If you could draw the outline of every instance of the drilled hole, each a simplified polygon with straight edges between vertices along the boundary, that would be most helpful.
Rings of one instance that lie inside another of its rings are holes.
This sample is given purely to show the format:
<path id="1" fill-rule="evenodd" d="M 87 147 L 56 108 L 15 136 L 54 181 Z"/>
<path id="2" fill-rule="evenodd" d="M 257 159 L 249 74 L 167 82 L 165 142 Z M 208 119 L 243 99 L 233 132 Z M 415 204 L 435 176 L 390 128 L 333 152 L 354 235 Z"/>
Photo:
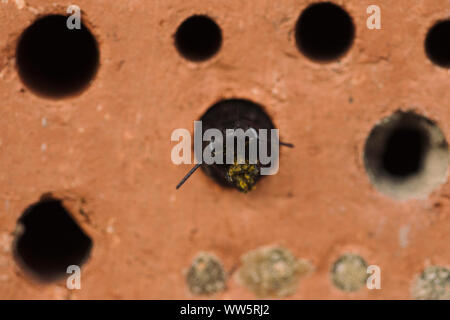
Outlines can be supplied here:
<path id="1" fill-rule="evenodd" d="M 209 17 L 202 15 L 195 15 L 187 19 L 179 26 L 175 36 L 175 45 L 181 55 L 187 59 L 193 61 L 202 61 L 210 58 L 217 53 L 221 46 L 222 40 L 222 33 L 220 27 Z"/>
<path id="2" fill-rule="evenodd" d="M 68 266 L 73 265 L 81 266 L 88 258 L 92 247 L 92 241 L 88 235 L 81 229 L 73 219 L 60 200 L 51 198 L 47 198 L 27 208 L 18 221 L 18 232 L 14 248 L 14 254 L 21 267 L 28 273 L 35 278 L 41 281 L 48 282 L 57 280 L 67 275 L 66 271 Z"/>
<path id="3" fill-rule="evenodd" d="M 37 20 L 23 32 L 19 40 L 16 55 L 18 71 L 23 82 L 30 90 L 39 95 L 50 97 L 59 98 L 79 93 L 87 87 L 97 72 L 99 61 L 99 52 L 96 40 L 84 24 L 81 24 L 81 29 L 69 29 L 66 23 L 67 17 L 60 15 L 49 15 Z"/>
<path id="4" fill-rule="evenodd" d="M 297 45 L 299 49 L 304 55 L 313 60 L 323 62 L 328 62 L 337 59 L 346 53 L 352 45 L 355 34 L 355 28 L 352 19 L 346 11 L 340 7 L 330 2 L 323 2 L 311 5 L 303 11 L 296 25 L 295 33 Z"/>
<path id="5" fill-rule="evenodd" d="M 384 119 L 374 127 L 366 141 L 364 159 L 366 169 L 372 182 L 378 190 L 395 198 L 402 199 L 427 196 L 440 184 L 445 182 L 448 163 L 448 146 L 443 134 L 434 122 L 412 112 L 398 112 L 393 115 Z"/>
<path id="6" fill-rule="evenodd" d="M 442 67 L 450 68 L 450 20 L 447 20 L 436 23 L 430 30 L 426 38 L 425 45 L 426 52 L 430 60 L 434 63 Z"/>
<path id="7" fill-rule="evenodd" d="M 255 129 L 257 132 L 261 129 L 268 129 L 267 149 L 270 155 L 270 130 L 275 128 L 270 118 L 261 106 L 248 100 L 240 99 L 230 99 L 221 101 L 211 106 L 201 118 L 203 131 L 210 129 L 219 129 L 222 133 L 223 137 L 226 137 L 226 129 L 241 129 L 245 131 L 251 128 Z M 210 165 L 203 163 L 202 168 L 204 172 L 211 177 L 218 183 L 223 186 L 232 187 L 237 187 L 234 181 L 230 181 L 229 176 L 229 170 L 232 165 L 226 164 L 226 153 L 223 156 L 223 164 L 214 164 Z M 248 191 L 250 191 L 255 183 L 262 177 L 258 174 L 254 179 L 252 186 Z M 210 142 L 208 141 L 203 143 L 203 148 L 206 148 Z M 249 150 L 246 148 L 246 159 L 248 159 Z M 223 150 L 226 150 L 225 140 Z M 236 142 L 235 140 L 235 151 L 236 149 Z"/>

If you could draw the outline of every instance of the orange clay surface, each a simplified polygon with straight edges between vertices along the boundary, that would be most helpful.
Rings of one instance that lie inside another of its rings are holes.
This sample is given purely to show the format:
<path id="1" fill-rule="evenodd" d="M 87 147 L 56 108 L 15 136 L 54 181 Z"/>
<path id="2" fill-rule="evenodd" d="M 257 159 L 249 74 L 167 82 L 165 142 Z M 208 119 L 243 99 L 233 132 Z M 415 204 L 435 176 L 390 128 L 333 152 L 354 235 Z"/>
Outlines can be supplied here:
<path id="1" fill-rule="evenodd" d="M 221 260 L 229 276 L 226 290 L 212 297 L 222 299 L 252 299 L 256 296 L 237 281 L 235 275 L 244 254 L 261 246 L 280 245 L 288 249 L 297 257 L 308 261 L 315 269 L 302 279 L 292 299 L 326 298 L 385 299 L 410 299 L 413 279 L 428 265 L 448 266 L 450 262 L 450 182 L 445 183 L 426 199 L 399 202 L 380 194 L 370 183 L 363 164 L 364 142 L 375 123 L 399 109 L 411 109 L 437 122 L 449 142 L 450 138 L 450 108 L 449 71 L 433 64 L 426 56 L 423 43 L 428 30 L 436 21 L 449 16 L 449 3 L 441 0 L 393 1 L 337 0 L 353 18 L 357 30 L 353 47 L 340 60 L 327 64 L 312 62 L 301 54 L 295 44 L 294 27 L 301 12 L 312 0 L 142 1 L 76 0 L 83 12 L 83 20 L 97 38 L 101 55 L 99 72 L 89 88 L 77 96 L 58 100 L 38 97 L 23 85 L 15 69 L 15 47 L 20 33 L 39 16 L 51 13 L 63 13 L 72 2 L 53 0 L 11 0 L 0 4 L 0 298 L 61 299 L 190 299 L 199 297 L 189 293 L 185 278 L 186 270 L 199 251 L 211 252 Z M 245 98 L 261 104 L 280 130 L 281 140 L 295 144 L 295 149 L 282 148 L 279 174 L 261 180 L 254 191 L 246 195 L 217 185 L 202 172 L 198 172 L 178 191 L 174 187 L 189 169 L 188 165 L 175 166 L 171 161 L 171 132 L 177 128 L 193 129 L 193 123 L 213 104 L 223 98 Z M 91 256 L 82 269 L 82 290 L 66 290 L 65 281 L 44 285 L 29 278 L 17 265 L 11 252 L 17 220 L 26 208 L 48 192 L 61 199 L 83 229 L 94 240 Z M 181 22 L 192 14 L 207 14 L 220 25 L 223 35 L 222 49 L 212 59 L 199 63 L 189 62 L 179 55 L 173 44 L 173 35 Z M 345 293 L 336 288 L 330 280 L 330 268 L 336 259 L 345 252 L 356 253 L 382 269 L 382 289 Z M 382 8 L 382 30 L 368 30 L 366 8 L 375 2 Z"/>

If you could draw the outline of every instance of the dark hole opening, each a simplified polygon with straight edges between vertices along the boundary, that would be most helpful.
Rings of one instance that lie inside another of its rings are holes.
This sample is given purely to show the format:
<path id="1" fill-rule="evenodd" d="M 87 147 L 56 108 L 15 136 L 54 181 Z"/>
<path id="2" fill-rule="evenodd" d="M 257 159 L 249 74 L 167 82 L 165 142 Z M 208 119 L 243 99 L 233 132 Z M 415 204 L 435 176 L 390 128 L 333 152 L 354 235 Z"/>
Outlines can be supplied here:
<path id="1" fill-rule="evenodd" d="M 421 170 L 423 162 L 429 143 L 428 134 L 419 128 L 400 127 L 394 130 L 388 138 L 382 156 L 383 169 L 390 174 L 397 177 L 402 178 L 415 174 Z"/>
<path id="2" fill-rule="evenodd" d="M 182 56 L 189 60 L 196 61 L 202 61 L 211 57 L 217 53 L 221 46 L 222 40 L 222 33 L 220 27 L 209 17 L 202 15 L 195 15 L 187 19 L 179 26 L 175 35 L 175 43 L 176 47 Z"/>
<path id="3" fill-rule="evenodd" d="M 258 133 L 259 129 L 268 129 L 267 140 L 267 147 L 268 155 L 271 154 L 270 140 L 271 134 L 270 130 L 275 128 L 269 116 L 260 105 L 248 100 L 242 99 L 230 99 L 223 100 L 211 106 L 201 118 L 203 131 L 210 129 L 217 129 L 222 132 L 224 139 L 224 143 L 223 150 L 226 151 L 226 129 L 241 129 L 245 132 L 252 127 Z M 224 164 L 218 164 L 208 165 L 204 163 L 202 167 L 205 173 L 214 179 L 218 183 L 223 186 L 232 187 L 229 180 L 227 180 L 227 171 L 230 165 Z M 248 145 L 246 148 L 246 159 L 248 159 L 249 151 Z M 203 148 L 206 148 L 210 142 L 203 142 Z M 237 138 L 234 139 L 235 150 L 237 150 Z M 223 160 L 225 164 L 226 159 L 226 155 L 224 153 Z M 250 141 L 246 137 L 246 142 Z"/>
<path id="4" fill-rule="evenodd" d="M 364 147 L 364 164 L 370 180 L 379 191 L 398 200 L 406 200 L 414 198 L 422 198 L 427 196 L 440 185 L 445 182 L 447 173 L 449 156 L 448 151 L 448 144 L 443 133 L 434 121 L 412 111 L 398 111 L 393 114 L 380 120 L 371 130 Z"/>
<path id="5" fill-rule="evenodd" d="M 325 62 L 337 59 L 349 50 L 353 42 L 355 34 L 355 27 L 349 14 L 342 8 L 330 2 L 323 2 L 311 5 L 303 11 L 296 25 L 295 33 L 297 45 L 300 50 L 304 55 L 313 60 Z"/>
<path id="6" fill-rule="evenodd" d="M 447 20 L 436 23 L 430 30 L 426 38 L 425 45 L 426 52 L 430 60 L 434 63 L 442 67 L 450 68 L 450 20 Z"/>
<path id="7" fill-rule="evenodd" d="M 97 41 L 85 25 L 81 22 L 81 29 L 68 29 L 67 24 L 67 17 L 62 15 L 49 15 L 37 20 L 23 32 L 19 40 L 16 53 L 18 72 L 23 82 L 31 91 L 43 96 L 59 98 L 78 93 L 87 87 L 97 72 L 99 61 L 99 52 Z"/>
<path id="8" fill-rule="evenodd" d="M 48 282 L 57 280 L 67 275 L 66 271 L 68 266 L 73 265 L 81 266 L 88 258 L 92 247 L 92 240 L 78 225 L 73 219 L 70 214 L 64 207 L 61 201 L 53 198 L 47 198 L 27 208 L 18 221 L 20 231 L 16 239 L 14 253 L 18 261 L 24 270 L 39 280 Z"/>

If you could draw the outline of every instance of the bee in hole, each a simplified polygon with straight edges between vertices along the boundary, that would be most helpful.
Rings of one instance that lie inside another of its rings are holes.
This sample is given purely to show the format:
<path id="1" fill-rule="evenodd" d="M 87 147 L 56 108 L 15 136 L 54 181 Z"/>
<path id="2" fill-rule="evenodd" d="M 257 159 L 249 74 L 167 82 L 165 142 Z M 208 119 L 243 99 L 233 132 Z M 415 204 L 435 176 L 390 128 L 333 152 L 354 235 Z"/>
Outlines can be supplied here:
<path id="1" fill-rule="evenodd" d="M 196 164 L 180 182 L 176 187 L 178 190 L 200 167 L 210 177 L 222 186 L 234 188 L 244 193 L 247 193 L 254 189 L 256 184 L 262 176 L 261 170 L 269 165 L 263 163 L 258 155 L 255 162 L 250 156 L 251 146 L 252 142 L 257 142 L 258 150 L 265 145 L 268 154 L 272 153 L 272 138 L 270 134 L 265 137 L 258 136 L 259 129 L 265 129 L 270 132 L 274 126 L 268 115 L 264 111 L 260 105 L 247 100 L 233 99 L 218 102 L 209 109 L 201 118 L 203 130 L 216 129 L 220 131 L 225 138 L 229 129 L 240 130 L 252 133 L 251 137 L 245 136 L 244 154 L 237 152 L 230 155 L 232 161 L 226 161 L 228 150 L 224 142 L 217 142 L 223 144 L 221 150 L 223 151 L 216 152 L 213 147 L 214 141 L 202 141 L 202 151 L 206 148 L 212 148 L 211 153 L 215 156 L 219 156 L 224 160 L 220 163 L 206 164 L 205 162 Z M 286 146 L 292 148 L 292 144 L 280 142 L 276 145 Z M 236 137 L 233 137 L 233 148 L 236 142 Z"/>

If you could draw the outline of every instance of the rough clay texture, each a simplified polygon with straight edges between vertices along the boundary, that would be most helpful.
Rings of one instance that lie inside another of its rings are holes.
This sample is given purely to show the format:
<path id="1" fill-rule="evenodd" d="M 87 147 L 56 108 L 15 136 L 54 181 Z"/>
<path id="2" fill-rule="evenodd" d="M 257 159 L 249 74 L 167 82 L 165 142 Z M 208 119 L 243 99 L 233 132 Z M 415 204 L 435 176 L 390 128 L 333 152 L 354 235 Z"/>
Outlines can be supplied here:
<path id="1" fill-rule="evenodd" d="M 435 66 L 426 57 L 423 44 L 427 31 L 436 21 L 450 16 L 448 1 L 439 0 L 395 1 L 337 0 L 353 17 L 356 28 L 356 39 L 349 53 L 335 63 L 319 64 L 309 61 L 296 48 L 293 30 L 298 16 L 311 0 L 208 1 L 204 0 L 124 1 L 76 1 L 83 11 L 83 17 L 99 41 L 102 65 L 91 87 L 78 96 L 62 100 L 39 98 L 23 87 L 15 68 L 14 51 L 18 36 L 38 15 L 64 12 L 72 2 L 50 0 L 0 1 L 0 298 L 112 299 L 171 299 L 198 298 L 187 290 L 185 273 L 197 253 L 207 251 L 218 257 L 229 275 L 238 269 L 243 255 L 259 247 L 277 245 L 287 248 L 294 256 L 308 260 L 315 270 L 300 282 L 293 299 L 328 298 L 385 299 L 411 298 L 412 281 L 429 265 L 450 265 L 450 183 L 446 182 L 426 199 L 398 202 L 380 194 L 371 184 L 364 169 L 362 153 L 366 137 L 375 123 L 399 109 L 411 109 L 436 121 L 446 137 L 450 141 L 449 91 L 449 70 Z M 199 171 L 177 192 L 174 187 L 190 167 L 172 165 L 170 135 L 175 128 L 193 128 L 193 121 L 218 100 L 233 97 L 250 99 L 264 106 L 278 128 L 282 139 L 295 144 L 295 149 L 282 149 L 279 174 L 263 179 L 249 195 L 222 188 Z M 64 203 L 94 242 L 92 256 L 82 269 L 82 290 L 67 291 L 64 281 L 44 286 L 26 277 L 12 258 L 11 249 L 16 222 L 25 208 L 39 199 L 47 191 L 63 199 Z M 177 27 L 186 17 L 198 13 L 211 15 L 222 28 L 224 40 L 220 53 L 210 60 L 199 64 L 185 61 L 175 50 L 172 37 Z M 347 293 L 335 288 L 328 273 L 335 260 L 346 252 L 360 254 L 367 263 L 380 266 L 382 273 L 382 289 Z M 225 289 L 217 298 L 254 298 L 254 294 L 229 276 Z M 375 2 L 382 8 L 382 30 L 368 30 L 366 8 Z"/>

